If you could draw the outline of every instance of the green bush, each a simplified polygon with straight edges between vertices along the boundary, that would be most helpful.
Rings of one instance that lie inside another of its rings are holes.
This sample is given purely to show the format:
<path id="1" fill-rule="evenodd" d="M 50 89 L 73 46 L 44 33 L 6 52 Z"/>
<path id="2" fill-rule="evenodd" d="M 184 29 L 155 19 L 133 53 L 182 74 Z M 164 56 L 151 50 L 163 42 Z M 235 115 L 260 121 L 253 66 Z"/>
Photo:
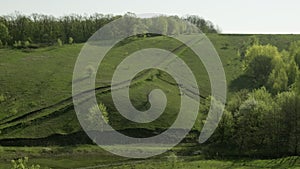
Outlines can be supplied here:
<path id="1" fill-rule="evenodd" d="M 178 160 L 178 159 L 177 155 L 173 152 L 171 152 L 169 156 L 166 158 L 168 158 L 168 162 L 171 164 L 171 168 L 174 169 Z"/>
<path id="2" fill-rule="evenodd" d="M 2 94 L 0 94 L 0 103 L 5 101 L 6 99 L 6 97 Z"/>
<path id="3" fill-rule="evenodd" d="M 25 41 L 24 43 L 24 47 L 27 48 L 30 46 L 30 42 L 29 41 Z"/>
<path id="4" fill-rule="evenodd" d="M 15 108 L 14 107 L 11 111 L 11 114 L 17 114 L 18 112 L 19 111 Z"/>
<path id="5" fill-rule="evenodd" d="M 12 167 L 11 165 L 11 169 L 40 169 L 40 165 L 33 165 L 29 166 L 28 164 L 29 158 L 27 157 L 23 157 L 25 158 L 21 158 L 17 160 L 12 160 L 11 163 Z"/>
<path id="6" fill-rule="evenodd" d="M 57 45 L 61 47 L 63 44 L 62 40 L 59 38 L 57 40 Z"/>
<path id="7" fill-rule="evenodd" d="M 18 49 L 22 48 L 22 42 L 20 41 L 15 41 L 13 45 L 13 47 Z"/>
<path id="8" fill-rule="evenodd" d="M 73 44 L 74 40 L 72 37 L 69 37 L 69 44 Z"/>

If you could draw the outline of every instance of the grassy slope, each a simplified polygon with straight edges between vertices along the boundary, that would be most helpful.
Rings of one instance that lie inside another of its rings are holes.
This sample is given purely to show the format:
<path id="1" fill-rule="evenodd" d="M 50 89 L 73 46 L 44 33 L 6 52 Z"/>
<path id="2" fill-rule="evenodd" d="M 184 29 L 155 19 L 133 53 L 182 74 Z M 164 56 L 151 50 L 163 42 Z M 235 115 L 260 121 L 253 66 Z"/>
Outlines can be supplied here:
<path id="1" fill-rule="evenodd" d="M 5 101 L 0 103 L 0 130 L 2 130 L 1 138 L 34 138 L 45 137 L 56 133 L 61 134 L 67 134 L 81 130 L 76 118 L 75 112 L 72 108 L 71 90 L 73 66 L 83 44 L 76 45 L 69 45 L 62 47 L 51 47 L 40 49 L 27 53 L 21 51 L 5 49 L 0 49 L 0 93 L 6 97 Z M 166 92 L 169 100 L 169 105 L 163 116 L 154 122 L 148 124 L 142 125 L 130 123 L 116 113 L 109 92 L 99 90 L 97 98 L 106 104 L 111 114 L 114 127 L 118 129 L 131 128 L 135 127 L 152 129 L 159 128 L 165 128 L 171 125 L 178 109 L 178 91 L 177 87 L 167 82 L 172 82 L 172 79 L 165 74 L 153 80 L 149 80 L 150 74 L 157 74 L 157 71 L 152 71 L 136 81 L 136 84 L 131 86 L 131 90 L 132 102 L 138 109 L 142 110 L 147 108 L 146 95 L 152 88 L 160 88 Z M 179 42 L 173 41 L 163 37 L 153 37 L 145 40 L 141 43 L 137 40 L 125 45 L 119 46 L 109 53 L 98 72 L 102 72 L 97 77 L 97 86 L 103 86 L 107 85 L 115 67 L 124 58 L 129 54 L 140 49 L 154 46 L 165 49 L 172 50 L 182 58 L 197 74 L 197 79 L 199 84 L 200 92 L 204 97 L 208 95 L 210 87 L 206 72 L 201 63 L 191 59 L 192 52 L 181 46 Z M 242 73 L 240 57 L 237 54 L 237 50 L 241 47 L 242 43 L 247 41 L 252 35 L 209 35 L 210 39 L 215 46 L 222 60 L 227 78 L 228 84 Z M 281 49 L 287 48 L 289 42 L 300 39 L 299 35 L 258 35 L 262 42 L 277 45 Z"/>
<path id="2" fill-rule="evenodd" d="M 29 53 L 16 50 L 0 49 L 0 95 L 3 94 L 6 98 L 5 102 L 0 102 L 0 131 L 2 130 L 0 138 L 36 138 L 45 137 L 56 133 L 63 134 L 71 133 L 80 130 L 75 113 L 72 108 L 72 100 L 67 100 L 71 95 L 71 85 L 73 66 L 83 44 L 71 45 L 73 46 L 53 47 L 39 49 Z M 100 168 L 113 168 L 112 163 L 118 163 L 114 168 L 172 168 L 172 163 L 165 157 L 135 163 L 126 159 L 114 156 L 94 146 L 64 147 L 49 147 L 45 148 L 41 147 L 0 147 L 0 168 L 8 168 L 11 159 L 18 157 L 29 156 L 32 163 L 35 163 L 54 168 L 69 168 L 99 165 L 104 165 Z M 274 160 L 229 160 L 225 161 L 211 160 L 200 160 L 203 158 L 191 157 L 180 157 L 176 164 L 177 168 L 241 168 L 245 169 L 252 168 L 300 168 L 300 164 L 299 157 L 291 157 Z M 241 74 L 241 63 L 237 51 L 243 42 L 248 40 L 251 36 L 249 35 L 233 36 L 225 35 L 208 35 L 219 53 L 225 69 L 227 80 L 229 84 Z M 160 88 L 166 92 L 169 100 L 169 105 L 177 105 L 178 101 L 178 91 L 177 87 L 166 82 L 172 82 L 171 78 L 164 74 L 159 78 L 154 78 L 154 80 L 149 80 L 149 74 L 147 74 L 132 86 L 131 94 L 133 103 L 137 108 L 142 110 L 147 108 L 146 98 L 146 94 L 154 88 Z M 114 127 L 119 129 L 126 128 L 144 127 L 151 129 L 168 127 L 174 118 L 174 112 L 177 112 L 178 107 L 174 106 L 169 106 L 163 116 L 155 122 L 143 126 L 126 121 L 115 111 L 110 97 L 110 93 L 105 91 L 98 91 L 98 99 L 105 103 L 111 112 L 114 121 Z M 121 58 L 126 56 L 129 53 L 142 48 L 138 42 L 132 42 L 130 48 L 134 50 L 127 52 L 128 46 L 121 46 L 114 50 L 109 59 L 104 65 L 102 72 L 108 72 L 97 76 L 97 86 L 104 86 L 109 84 L 109 78 L 112 74 L 111 70 L 120 62 Z M 291 41 L 300 40 L 300 36 L 292 35 L 258 35 L 262 43 L 269 43 L 278 46 L 280 50 L 286 49 Z M 209 89 L 209 84 L 205 76 L 205 71 L 201 67 L 201 63 L 196 63 L 192 68 L 196 69 L 199 77 L 201 77 L 199 85 L 201 95 L 207 96 Z M 146 44 L 168 49 L 173 50 L 181 44 L 167 40 L 160 37 L 157 37 L 149 40 Z M 190 52 L 184 48 L 179 49 L 174 51 L 187 62 L 192 64 L 195 60 L 189 60 Z M 32 111 L 47 107 L 47 109 L 38 111 L 27 116 L 23 116 Z M 154 70 L 151 74 L 157 74 Z"/>

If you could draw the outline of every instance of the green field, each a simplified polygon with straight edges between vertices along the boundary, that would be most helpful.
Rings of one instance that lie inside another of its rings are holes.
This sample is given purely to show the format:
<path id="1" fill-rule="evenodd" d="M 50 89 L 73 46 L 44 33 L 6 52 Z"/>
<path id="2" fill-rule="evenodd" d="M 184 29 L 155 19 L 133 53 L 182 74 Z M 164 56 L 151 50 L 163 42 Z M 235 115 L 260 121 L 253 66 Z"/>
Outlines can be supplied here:
<path id="1" fill-rule="evenodd" d="M 83 135 L 74 110 L 72 100 L 72 75 L 75 62 L 83 44 L 73 44 L 60 47 L 54 46 L 30 50 L 0 49 L 0 96 L 4 96 L 0 101 L 0 141 L 11 139 L 6 144 L 17 144 L 21 146 L 35 146 L 33 147 L 22 147 L 0 146 L 0 168 L 7 168 L 11 159 L 29 156 L 32 163 L 37 163 L 43 166 L 55 168 L 71 168 L 101 165 L 99 168 L 149 168 L 172 168 L 173 163 L 168 160 L 168 152 L 161 157 L 147 160 L 128 161 L 128 159 L 120 158 L 91 145 L 65 146 L 56 144 L 62 142 L 67 138 L 72 138 L 74 134 Z M 96 87 L 97 99 L 107 107 L 112 126 L 116 129 L 132 136 L 141 135 L 145 137 L 146 133 L 142 133 L 137 129 L 142 129 L 150 133 L 167 129 L 175 120 L 180 104 L 179 90 L 173 79 L 168 74 L 155 70 L 142 72 L 132 82 L 130 88 L 130 96 L 135 107 L 140 110 L 146 110 L 149 106 L 147 99 L 148 94 L 152 89 L 160 88 L 165 92 L 168 99 L 167 107 L 163 115 L 151 123 L 139 124 L 128 121 L 119 114 L 114 106 L 109 89 L 109 85 L 115 68 L 125 57 L 134 52 L 144 48 L 151 47 L 166 49 L 176 54 L 186 62 L 194 72 L 199 86 L 202 103 L 205 98 L 210 95 L 210 83 L 205 69 L 201 62 L 195 59 L 194 53 L 179 42 L 166 37 L 157 36 L 146 38 L 134 38 L 128 43 L 118 45 L 107 55 L 101 64 L 97 74 Z M 243 45 L 251 39 L 254 35 L 226 35 L 208 34 L 208 37 L 214 45 L 220 56 L 226 74 L 229 99 L 240 88 L 244 86 L 245 81 L 236 80 L 242 73 L 242 60 L 238 53 L 243 50 Z M 300 168 L 300 157 L 290 157 L 273 160 L 205 160 L 203 156 L 179 156 L 176 163 L 176 168 L 273 168 Z M 279 50 L 287 50 L 291 42 L 300 40 L 300 35 L 256 35 L 262 44 L 271 44 L 277 46 Z M 203 116 L 200 111 L 193 131 L 197 132 L 202 128 L 201 120 Z M 178 154 L 183 153 L 189 149 L 179 147 Z M 42 140 L 48 147 L 43 147 L 37 143 Z M 86 144 L 87 140 L 79 141 L 75 144 Z M 189 136 L 193 141 L 197 142 L 197 137 Z M 111 163 L 118 163 L 112 167 Z"/>
<path id="2" fill-rule="evenodd" d="M 28 156 L 30 160 L 29 164 L 38 164 L 42 166 L 42 168 L 56 168 L 61 169 L 86 167 L 104 169 L 104 168 L 125 169 L 171 169 L 175 168 L 182 169 L 195 169 L 199 168 L 204 169 L 248 169 L 256 168 L 269 169 L 300 169 L 300 157 L 290 157 L 275 159 L 258 160 L 242 159 L 235 160 L 233 159 L 222 160 L 214 159 L 206 160 L 203 156 L 195 155 L 192 156 L 180 155 L 181 150 L 187 150 L 192 151 L 186 146 L 176 146 L 172 151 L 159 156 L 148 159 L 139 159 L 135 160 L 118 157 L 106 152 L 98 147 L 89 145 L 83 145 L 76 147 L 0 147 L 1 156 L 0 159 L 0 168 L 10 168 L 10 159 L 16 159 L 16 157 L 20 157 Z M 179 153 L 178 157 L 173 155 L 174 152 Z"/>

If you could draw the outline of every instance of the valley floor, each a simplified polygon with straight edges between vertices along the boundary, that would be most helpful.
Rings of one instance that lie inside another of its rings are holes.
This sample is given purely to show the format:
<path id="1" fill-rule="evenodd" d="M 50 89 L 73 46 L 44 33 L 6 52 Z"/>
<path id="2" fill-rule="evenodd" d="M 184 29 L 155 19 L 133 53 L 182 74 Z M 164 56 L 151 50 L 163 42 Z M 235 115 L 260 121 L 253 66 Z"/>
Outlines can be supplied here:
<path id="1" fill-rule="evenodd" d="M 182 155 L 175 156 L 173 152 L 186 151 L 185 147 L 177 147 L 170 152 L 168 152 L 156 157 L 148 159 L 136 159 L 136 160 L 119 157 L 109 153 L 96 146 L 88 145 L 83 145 L 76 147 L 4 147 L 0 147 L 0 168 L 10 168 L 11 160 L 27 156 L 29 159 L 29 164 L 39 164 L 42 168 L 59 168 L 57 169 L 72 168 L 78 169 L 97 168 L 130 169 L 191 169 L 246 169 L 258 168 L 263 169 L 300 169 L 300 157 L 298 156 L 275 159 L 260 160 L 258 159 L 241 159 L 219 160 L 212 159 L 210 160 L 204 159 L 204 157 L 200 155 L 196 155 L 188 156 Z"/>

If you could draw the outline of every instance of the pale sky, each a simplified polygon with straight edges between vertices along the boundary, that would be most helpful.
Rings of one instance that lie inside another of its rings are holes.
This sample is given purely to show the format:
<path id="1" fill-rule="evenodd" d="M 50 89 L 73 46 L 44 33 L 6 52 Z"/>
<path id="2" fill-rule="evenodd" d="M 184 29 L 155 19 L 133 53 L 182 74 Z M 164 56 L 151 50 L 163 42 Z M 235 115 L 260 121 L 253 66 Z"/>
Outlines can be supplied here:
<path id="1" fill-rule="evenodd" d="M 223 33 L 269 33 L 300 34 L 300 0 L 214 0 L 131 0 L 50 0 L 3 0 L 0 4 L 0 15 L 4 15 L 14 13 L 14 11 L 18 11 L 24 14 L 38 13 L 45 14 L 50 14 L 56 16 L 60 16 L 73 13 L 80 14 L 91 14 L 96 12 L 106 14 L 123 14 L 127 12 L 132 12 L 137 14 L 154 13 L 183 16 L 188 15 L 199 15 L 211 21 L 220 27 Z"/>

